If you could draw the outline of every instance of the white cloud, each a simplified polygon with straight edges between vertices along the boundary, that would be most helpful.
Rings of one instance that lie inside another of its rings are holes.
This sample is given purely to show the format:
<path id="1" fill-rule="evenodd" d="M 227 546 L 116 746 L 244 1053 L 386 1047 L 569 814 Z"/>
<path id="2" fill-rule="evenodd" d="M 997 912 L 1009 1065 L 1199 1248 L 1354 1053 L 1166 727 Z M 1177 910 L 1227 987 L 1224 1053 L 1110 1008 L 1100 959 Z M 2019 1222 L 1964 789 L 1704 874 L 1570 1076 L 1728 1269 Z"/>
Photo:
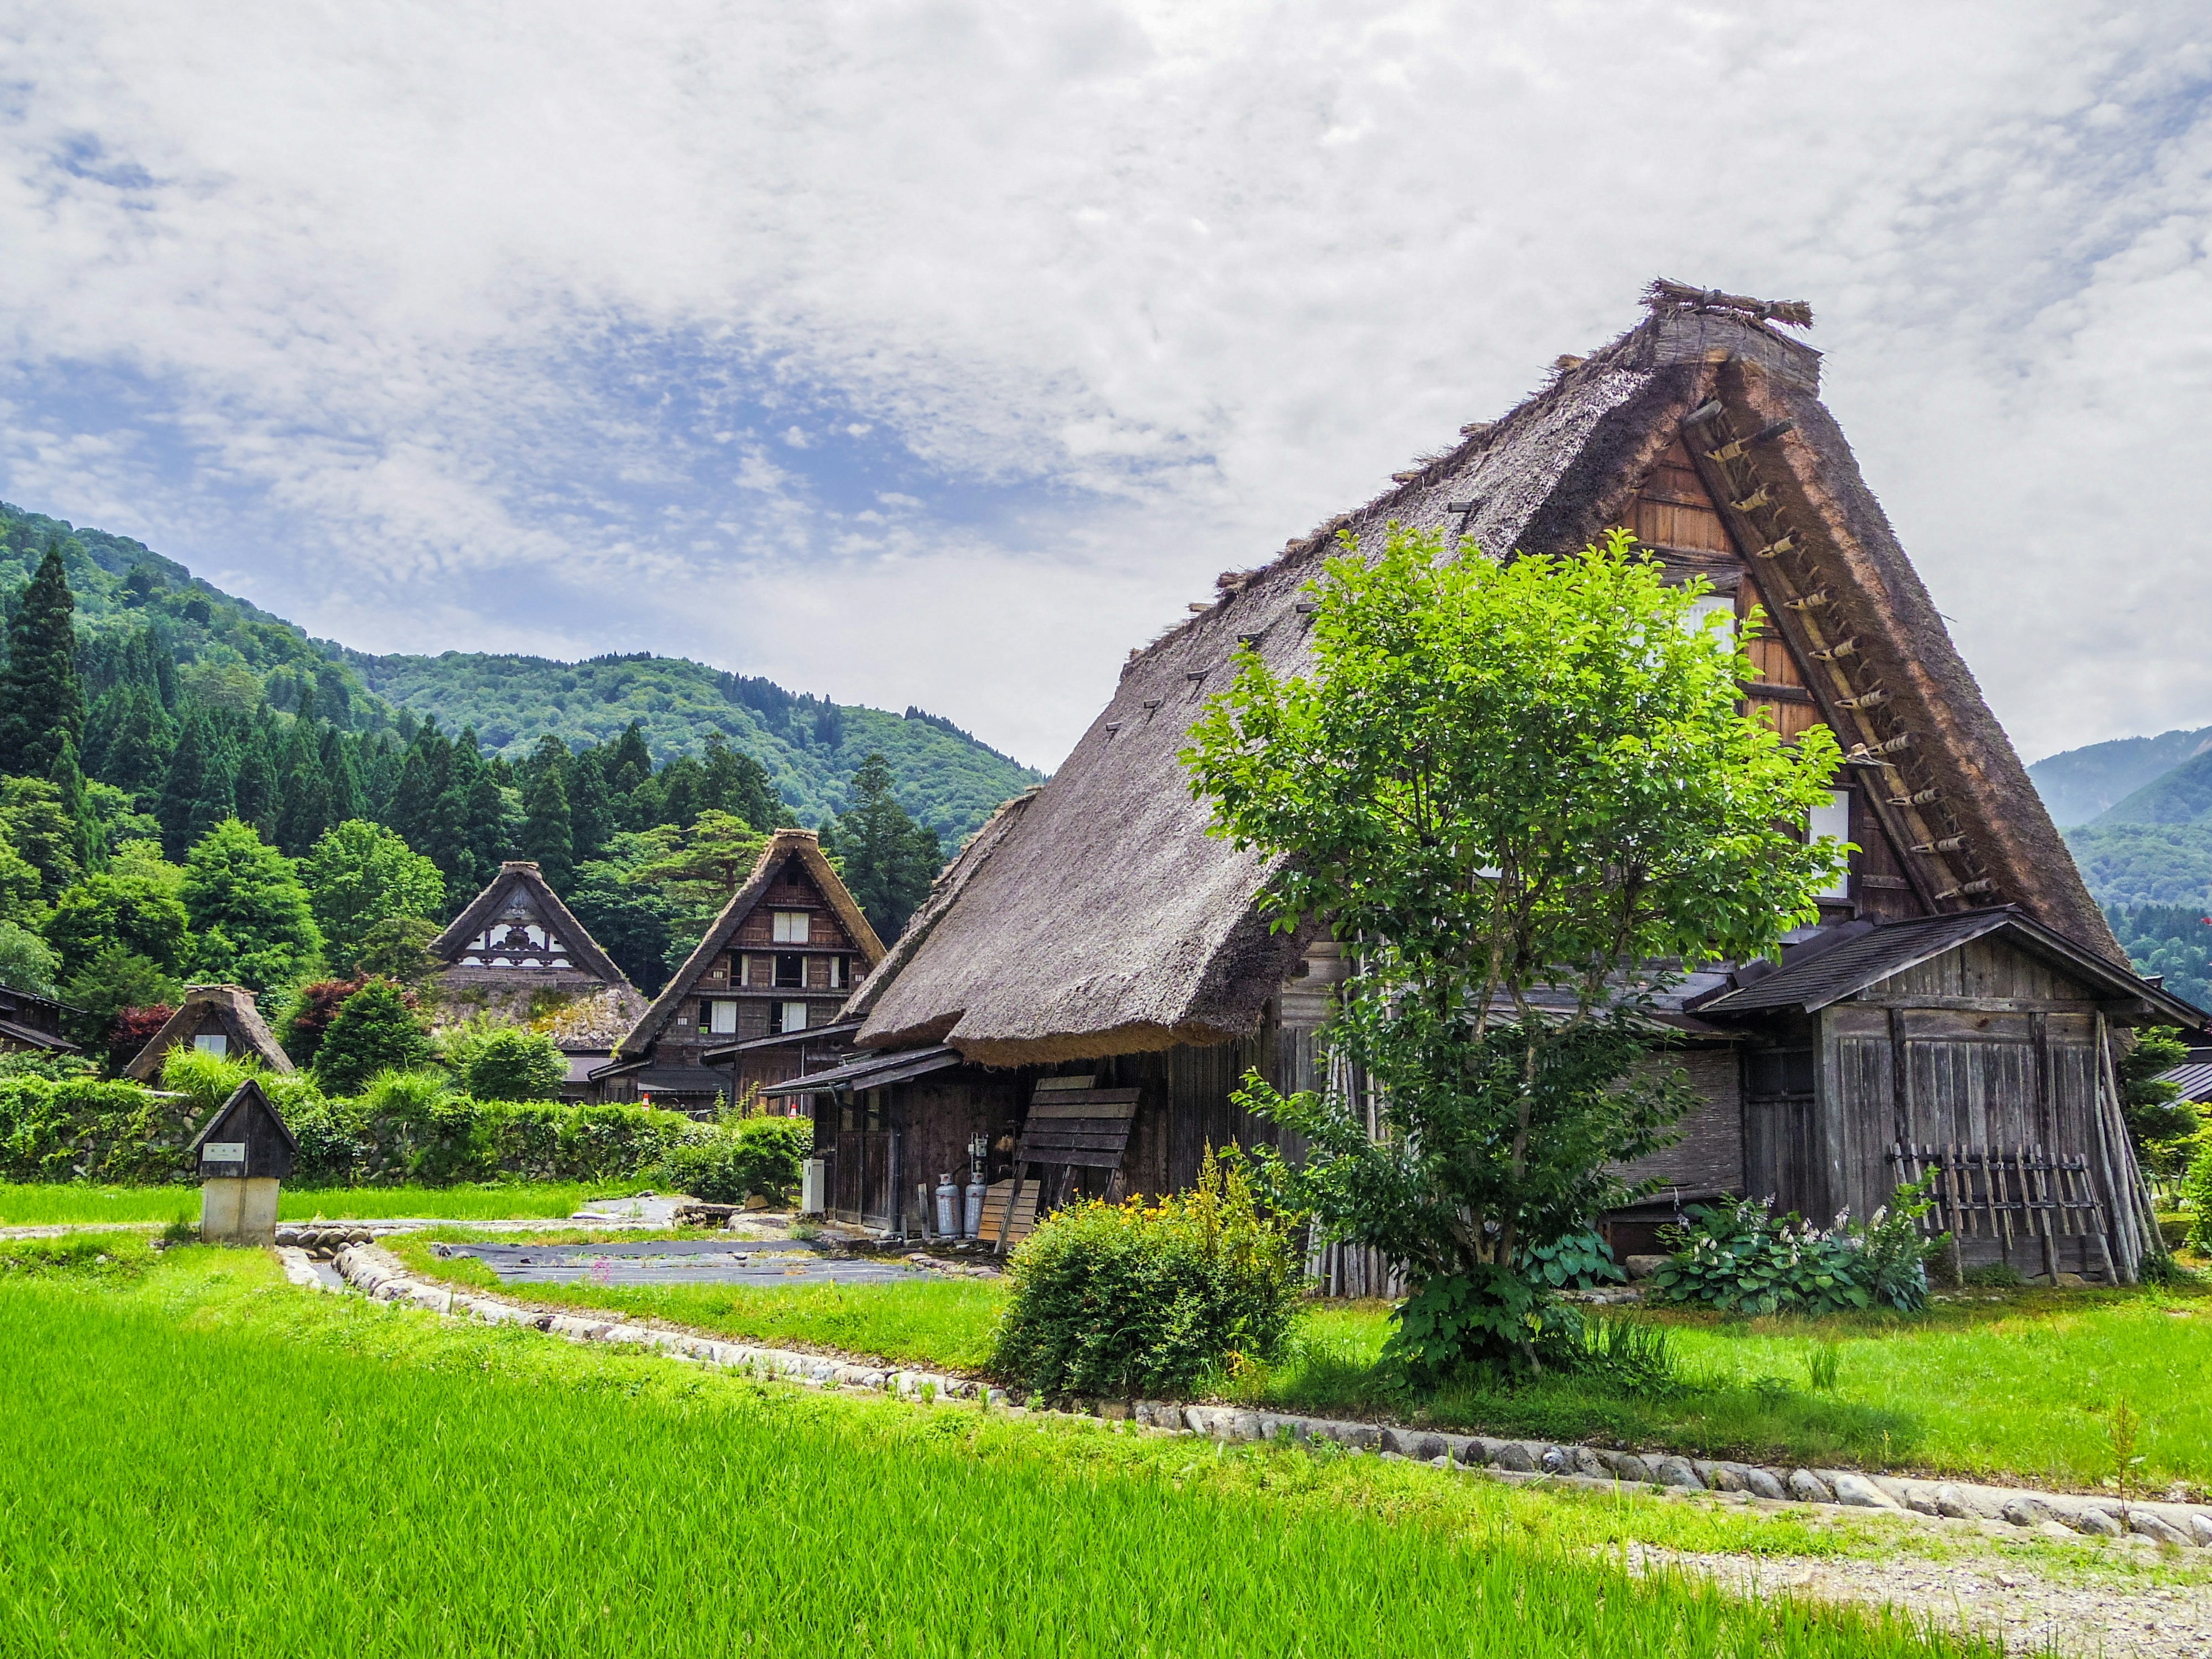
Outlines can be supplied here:
<path id="1" fill-rule="evenodd" d="M 2203 415 L 2212 385 L 2212 133 L 2200 19 L 2181 5 L 1105 5 L 1027 14 L 972 4 L 599 7 L 549 0 L 522 15 L 483 5 L 49 7 L 14 17 L 11 113 L 0 114 L 0 319 L 20 368 L 0 477 L 10 498 L 144 538 L 322 633 L 376 649 L 679 650 L 854 699 L 930 707 L 1029 758 L 1055 758 L 1109 690 L 1121 657 L 1226 568 L 1250 563 L 1532 384 L 1552 357 L 1616 332 L 1653 272 L 1816 302 L 1833 404 L 1997 708 L 2028 751 L 2212 718 Z M 915 477 L 842 478 L 815 433 L 906 445 Z M 126 390 L 82 396 L 88 367 Z"/>

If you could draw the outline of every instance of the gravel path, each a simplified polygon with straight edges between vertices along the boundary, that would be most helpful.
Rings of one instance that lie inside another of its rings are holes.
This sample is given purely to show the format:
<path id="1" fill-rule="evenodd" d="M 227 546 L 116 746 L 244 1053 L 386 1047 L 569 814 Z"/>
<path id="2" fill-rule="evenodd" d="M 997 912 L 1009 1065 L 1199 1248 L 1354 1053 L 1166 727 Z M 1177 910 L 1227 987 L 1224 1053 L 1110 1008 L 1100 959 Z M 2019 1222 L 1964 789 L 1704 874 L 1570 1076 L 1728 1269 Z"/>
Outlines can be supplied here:
<path id="1" fill-rule="evenodd" d="M 2212 1655 L 2212 1583 L 2182 1586 L 2087 1582 L 2078 1574 L 2054 1574 L 2021 1560 L 1936 1561 L 1903 1553 L 1881 1559 L 1774 1558 L 1692 1553 L 1631 1545 L 1630 1566 L 1643 1572 L 1669 1566 L 1706 1577 L 1740 1594 L 1790 1596 L 1832 1603 L 1886 1604 L 1942 1627 L 2002 1638 L 2008 1651 L 2159 1659 Z"/>

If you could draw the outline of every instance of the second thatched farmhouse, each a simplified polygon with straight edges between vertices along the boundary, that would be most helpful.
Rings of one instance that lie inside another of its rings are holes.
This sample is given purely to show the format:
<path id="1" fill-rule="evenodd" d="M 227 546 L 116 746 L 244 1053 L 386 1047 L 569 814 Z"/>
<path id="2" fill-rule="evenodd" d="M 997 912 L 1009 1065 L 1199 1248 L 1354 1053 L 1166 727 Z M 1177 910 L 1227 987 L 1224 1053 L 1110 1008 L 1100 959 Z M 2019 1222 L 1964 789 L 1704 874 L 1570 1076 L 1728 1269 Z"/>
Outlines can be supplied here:
<path id="1" fill-rule="evenodd" d="M 1903 1177 L 1936 1164 L 1966 1263 L 2005 1257 L 2027 1273 L 2130 1279 L 2149 1238 L 2148 1206 L 2117 1103 L 2115 1034 L 2137 1022 L 2197 1025 L 2204 1016 L 2133 973 L 1819 396 L 1820 356 L 1777 325 L 1808 313 L 1660 283 L 1640 323 L 1589 357 L 1562 357 L 1549 384 L 1498 421 L 1474 424 L 1365 506 L 1328 522 L 1256 569 L 1222 575 L 1213 603 L 1129 657 L 1117 692 L 1048 784 L 1002 809 L 945 871 L 930 900 L 843 1009 L 864 1058 L 780 1087 L 814 1103 L 817 1149 L 837 1164 L 836 1208 L 872 1225 L 920 1226 L 919 1192 L 986 1147 L 994 1229 L 1018 1231 L 1032 1211 L 1079 1193 L 1164 1192 L 1188 1183 L 1206 1146 L 1268 1138 L 1231 1099 L 1239 1076 L 1255 1066 L 1286 1090 L 1317 1082 L 1316 1035 L 1345 963 L 1326 937 L 1273 935 L 1254 901 L 1266 867 L 1212 837 L 1176 756 L 1241 643 L 1282 673 L 1307 662 L 1310 582 L 1343 533 L 1378 548 L 1390 522 L 1443 529 L 1494 552 L 1567 553 L 1623 525 L 1678 579 L 1705 578 L 1719 607 L 1766 615 L 1744 702 L 1788 736 L 1825 723 L 1850 758 L 1812 830 L 1856 842 L 1848 872 L 1775 963 L 1716 968 L 1674 988 L 1665 1009 L 1702 1100 L 1677 1146 L 1635 1172 L 1664 1183 L 1655 1203 L 1609 1218 L 1617 1249 L 1642 1249 L 1677 1203 L 1747 1190 L 1815 1217 L 1872 1210 Z M 1331 1268 L 1346 1289 L 1370 1282 L 1374 1264 L 1346 1256 Z"/>

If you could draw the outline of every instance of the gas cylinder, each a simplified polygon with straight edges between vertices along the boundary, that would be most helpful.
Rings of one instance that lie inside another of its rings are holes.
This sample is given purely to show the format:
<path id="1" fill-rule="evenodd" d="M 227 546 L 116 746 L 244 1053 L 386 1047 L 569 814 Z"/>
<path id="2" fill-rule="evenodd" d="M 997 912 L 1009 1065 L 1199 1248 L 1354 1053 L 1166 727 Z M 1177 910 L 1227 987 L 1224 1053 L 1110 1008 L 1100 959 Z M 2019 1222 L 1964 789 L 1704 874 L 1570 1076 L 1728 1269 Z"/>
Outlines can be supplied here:
<path id="1" fill-rule="evenodd" d="M 979 1237 L 982 1211 L 988 1188 L 979 1176 L 972 1179 L 965 1188 L 963 1221 L 962 1237 L 972 1239 Z"/>
<path id="2" fill-rule="evenodd" d="M 940 1175 L 940 1182 L 935 1191 L 936 1231 L 939 1237 L 956 1237 L 957 1211 L 960 1200 L 960 1192 L 949 1172 Z"/>

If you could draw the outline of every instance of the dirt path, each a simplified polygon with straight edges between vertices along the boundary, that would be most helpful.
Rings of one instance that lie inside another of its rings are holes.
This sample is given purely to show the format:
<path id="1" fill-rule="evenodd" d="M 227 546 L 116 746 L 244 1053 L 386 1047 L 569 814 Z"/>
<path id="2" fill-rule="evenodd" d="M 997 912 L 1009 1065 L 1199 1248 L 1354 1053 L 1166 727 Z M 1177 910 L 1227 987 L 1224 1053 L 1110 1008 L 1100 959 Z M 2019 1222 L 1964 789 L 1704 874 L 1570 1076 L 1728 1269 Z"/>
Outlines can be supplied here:
<path id="1" fill-rule="evenodd" d="M 1996 1557 L 1936 1560 L 1902 1553 L 1880 1558 L 1757 1558 L 1741 1555 L 1688 1553 L 1638 1545 L 1629 1547 L 1631 1569 L 1644 1572 L 1669 1566 L 1700 1575 L 1740 1594 L 1892 1607 L 1944 1628 L 2002 1638 L 2007 1650 L 2130 1659 L 2172 1659 L 2212 1655 L 2212 1582 L 2167 1584 L 2072 1568 L 2069 1565 Z M 2074 1544 L 2068 1550 L 2094 1550 L 2098 1547 Z"/>

